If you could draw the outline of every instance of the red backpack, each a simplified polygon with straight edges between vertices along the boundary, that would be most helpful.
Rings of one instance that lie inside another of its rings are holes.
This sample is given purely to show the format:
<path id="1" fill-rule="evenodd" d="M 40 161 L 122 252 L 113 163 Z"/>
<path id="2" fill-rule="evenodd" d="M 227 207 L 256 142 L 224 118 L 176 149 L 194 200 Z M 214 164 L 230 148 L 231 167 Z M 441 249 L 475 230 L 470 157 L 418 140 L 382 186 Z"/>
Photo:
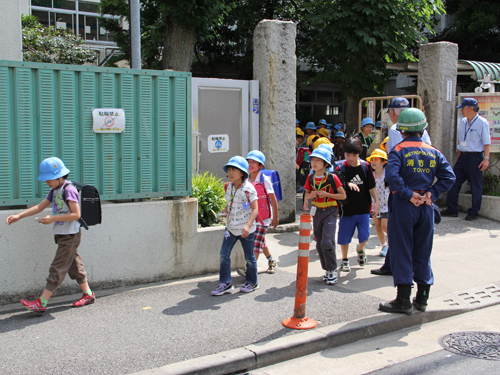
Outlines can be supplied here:
<path id="1" fill-rule="evenodd" d="M 271 219 L 271 205 L 269 196 L 265 187 L 263 183 L 257 182 L 252 184 L 256 190 L 257 194 L 258 213 L 257 220 L 261 225 L 264 225 L 264 220 Z M 230 182 L 226 182 L 224 188 L 227 192 L 227 188 Z M 247 198 L 250 203 L 248 191 L 246 192 Z"/>

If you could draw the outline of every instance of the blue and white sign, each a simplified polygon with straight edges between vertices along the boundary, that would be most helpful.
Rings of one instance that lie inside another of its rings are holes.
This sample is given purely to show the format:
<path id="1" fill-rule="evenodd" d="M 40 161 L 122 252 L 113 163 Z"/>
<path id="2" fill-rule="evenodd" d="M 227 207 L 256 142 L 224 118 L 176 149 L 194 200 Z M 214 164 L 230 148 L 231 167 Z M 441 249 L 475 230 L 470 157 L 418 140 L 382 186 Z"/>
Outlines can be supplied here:
<path id="1" fill-rule="evenodd" d="M 255 114 L 259 114 L 259 107 L 260 107 L 259 103 L 259 99 L 258 98 L 254 98 L 252 99 L 253 109 L 253 113 Z"/>
<path id="2" fill-rule="evenodd" d="M 209 135 L 208 138 L 208 151 L 211 153 L 215 153 L 228 152 L 229 150 L 229 136 L 226 134 L 221 134 L 217 135 Z"/>

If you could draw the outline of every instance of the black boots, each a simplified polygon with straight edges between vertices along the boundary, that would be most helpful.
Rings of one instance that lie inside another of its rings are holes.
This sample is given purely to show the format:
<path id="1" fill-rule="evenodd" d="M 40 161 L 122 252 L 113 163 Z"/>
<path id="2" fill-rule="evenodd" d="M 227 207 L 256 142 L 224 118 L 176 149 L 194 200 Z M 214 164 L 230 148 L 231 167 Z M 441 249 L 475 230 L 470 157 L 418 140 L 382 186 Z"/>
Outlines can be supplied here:
<path id="1" fill-rule="evenodd" d="M 418 284 L 418 287 L 416 296 L 413 300 L 413 306 L 418 310 L 422 312 L 425 312 L 427 305 L 427 301 L 429 297 L 430 285 L 422 284 Z"/>
<path id="2" fill-rule="evenodd" d="M 403 313 L 409 315 L 412 313 L 412 304 L 410 300 L 411 292 L 412 285 L 397 285 L 397 297 L 395 300 L 388 302 L 380 303 L 379 308 L 380 311 L 392 313 Z"/>

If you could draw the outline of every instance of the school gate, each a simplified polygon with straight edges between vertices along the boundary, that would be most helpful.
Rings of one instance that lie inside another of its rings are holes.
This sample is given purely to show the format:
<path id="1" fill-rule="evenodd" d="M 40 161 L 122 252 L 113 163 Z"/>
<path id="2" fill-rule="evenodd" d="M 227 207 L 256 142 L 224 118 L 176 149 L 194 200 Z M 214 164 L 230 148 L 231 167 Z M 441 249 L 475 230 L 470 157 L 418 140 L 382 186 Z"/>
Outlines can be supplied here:
<path id="1" fill-rule="evenodd" d="M 0 206 L 30 205 L 38 203 L 50 191 L 46 183 L 37 181 L 39 164 L 45 158 L 52 156 L 60 157 L 71 172 L 70 179 L 96 186 L 103 200 L 124 200 L 140 198 L 187 196 L 191 194 L 191 74 L 183 72 L 107 68 L 7 61 L 0 61 Z M 121 112 L 125 118 L 123 132 L 114 132 L 114 121 Z M 93 123 L 100 119 L 108 120 L 101 133 L 93 131 Z M 101 109 L 95 112 L 96 120 L 93 116 L 93 109 Z"/>

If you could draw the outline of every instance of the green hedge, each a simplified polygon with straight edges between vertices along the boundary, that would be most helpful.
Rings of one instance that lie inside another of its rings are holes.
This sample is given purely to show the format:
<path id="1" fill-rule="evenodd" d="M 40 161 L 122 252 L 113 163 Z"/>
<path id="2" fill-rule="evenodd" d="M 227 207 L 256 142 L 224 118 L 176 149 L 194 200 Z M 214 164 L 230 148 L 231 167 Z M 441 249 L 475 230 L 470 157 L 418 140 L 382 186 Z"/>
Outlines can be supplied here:
<path id="1" fill-rule="evenodd" d="M 198 224 L 202 227 L 207 227 L 219 224 L 219 222 L 217 214 L 222 211 L 226 204 L 224 186 L 222 179 L 219 179 L 210 173 L 206 172 L 201 175 L 193 175 L 192 183 L 193 191 L 191 197 L 198 198 Z"/>

